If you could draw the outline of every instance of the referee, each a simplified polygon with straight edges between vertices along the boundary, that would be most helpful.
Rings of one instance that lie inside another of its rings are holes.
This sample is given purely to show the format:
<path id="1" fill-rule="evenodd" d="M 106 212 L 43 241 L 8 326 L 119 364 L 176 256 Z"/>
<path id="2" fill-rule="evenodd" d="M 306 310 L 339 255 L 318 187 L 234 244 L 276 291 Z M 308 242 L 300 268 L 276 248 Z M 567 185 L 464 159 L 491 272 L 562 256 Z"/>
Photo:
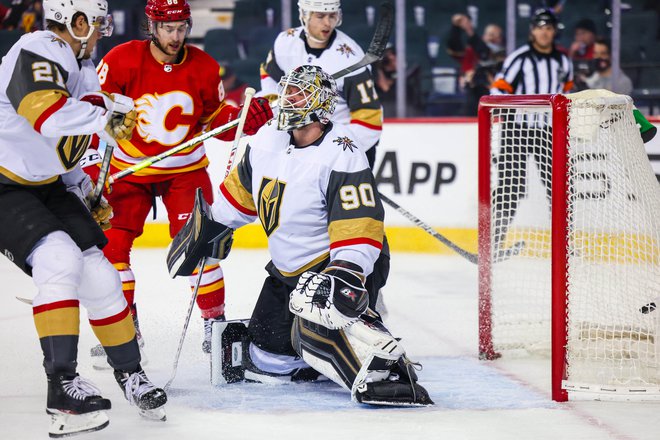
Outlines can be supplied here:
<path id="1" fill-rule="evenodd" d="M 517 210 L 519 200 L 525 193 L 527 171 L 526 166 L 528 155 L 532 155 L 537 164 L 549 199 L 551 194 L 551 127 L 548 114 L 543 113 L 539 116 L 511 116 L 510 122 L 505 124 L 501 132 L 503 146 L 497 157 L 498 181 L 493 196 L 495 218 L 493 227 L 494 262 L 506 257 L 507 251 L 504 247 L 506 231 Z M 557 50 L 554 44 L 558 24 L 558 20 L 550 10 L 542 9 L 536 12 L 530 22 L 529 42 L 516 50 L 507 57 L 500 72 L 496 76 L 491 86 L 491 94 L 552 94 L 569 92 L 573 87 L 573 65 L 567 55 Z"/>

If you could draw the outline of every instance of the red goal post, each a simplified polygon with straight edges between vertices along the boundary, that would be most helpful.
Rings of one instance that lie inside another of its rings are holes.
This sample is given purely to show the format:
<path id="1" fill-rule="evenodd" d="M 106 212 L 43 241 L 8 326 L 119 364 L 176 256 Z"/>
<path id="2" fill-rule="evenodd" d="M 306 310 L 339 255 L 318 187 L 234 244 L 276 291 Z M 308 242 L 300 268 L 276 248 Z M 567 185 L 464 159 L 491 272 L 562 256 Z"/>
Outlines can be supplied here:
<path id="1" fill-rule="evenodd" d="M 589 91 L 571 95 L 521 95 L 485 96 L 479 103 L 479 354 L 482 359 L 495 359 L 508 352 L 546 354 L 551 356 L 552 399 L 562 401 L 579 398 L 629 400 L 637 398 L 660 399 L 660 351 L 656 343 L 660 317 L 639 312 L 640 308 L 660 295 L 660 189 L 652 171 L 632 115 L 632 99 L 604 91 Z"/>

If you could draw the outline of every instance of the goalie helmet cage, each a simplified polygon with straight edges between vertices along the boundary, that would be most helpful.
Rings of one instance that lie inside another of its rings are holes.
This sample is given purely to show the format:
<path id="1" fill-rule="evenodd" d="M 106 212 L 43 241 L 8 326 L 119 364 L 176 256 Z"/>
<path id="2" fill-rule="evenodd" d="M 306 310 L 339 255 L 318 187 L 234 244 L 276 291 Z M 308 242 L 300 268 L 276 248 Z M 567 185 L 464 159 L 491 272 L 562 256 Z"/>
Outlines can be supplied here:
<path id="1" fill-rule="evenodd" d="M 478 117 L 479 140 L 479 354 L 482 359 L 495 359 L 503 355 L 550 354 L 552 398 L 557 401 L 584 399 L 613 400 L 660 400 L 659 344 L 655 344 L 660 320 L 660 310 L 644 315 L 639 308 L 660 297 L 660 188 L 648 161 L 633 115 L 632 99 L 604 91 L 589 91 L 568 95 L 526 95 L 488 96 L 481 99 Z"/>

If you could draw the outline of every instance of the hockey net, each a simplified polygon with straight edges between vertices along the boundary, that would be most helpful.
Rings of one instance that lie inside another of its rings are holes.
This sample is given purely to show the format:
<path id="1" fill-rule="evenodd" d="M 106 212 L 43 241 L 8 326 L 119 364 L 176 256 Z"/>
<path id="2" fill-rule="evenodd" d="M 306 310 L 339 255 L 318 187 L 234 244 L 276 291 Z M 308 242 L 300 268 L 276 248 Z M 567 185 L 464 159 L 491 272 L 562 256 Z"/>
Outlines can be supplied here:
<path id="1" fill-rule="evenodd" d="M 479 292 L 480 357 L 491 360 L 503 355 L 549 355 L 552 360 L 552 396 L 557 401 L 582 398 L 611 399 L 660 399 L 660 343 L 656 343 L 660 321 L 660 309 L 644 315 L 639 309 L 660 297 L 660 187 L 651 169 L 634 117 L 631 98 L 602 91 L 590 91 L 569 95 L 490 96 L 482 100 L 479 113 Z"/>

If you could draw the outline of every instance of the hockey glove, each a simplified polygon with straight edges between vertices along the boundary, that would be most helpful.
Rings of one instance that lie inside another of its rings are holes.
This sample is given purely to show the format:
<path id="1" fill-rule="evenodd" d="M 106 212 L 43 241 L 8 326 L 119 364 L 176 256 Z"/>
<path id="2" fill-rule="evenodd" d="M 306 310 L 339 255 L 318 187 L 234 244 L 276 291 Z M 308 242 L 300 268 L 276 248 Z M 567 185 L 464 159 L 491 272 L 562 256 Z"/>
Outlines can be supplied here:
<path id="1" fill-rule="evenodd" d="M 205 257 L 223 260 L 229 253 L 233 239 L 233 230 L 224 225 L 213 220 L 208 205 L 204 199 L 201 188 L 198 188 L 192 213 L 183 227 L 174 238 L 167 255 L 167 266 L 171 277 L 193 274 L 201 259 Z"/>
<path id="2" fill-rule="evenodd" d="M 89 210 L 93 218 L 104 231 L 111 228 L 112 208 L 104 197 L 101 197 L 99 203 L 95 206 L 90 206 L 93 195 L 94 185 L 89 175 L 79 171 L 73 171 L 63 175 L 63 180 L 67 187 L 67 191 L 74 193 L 79 198 L 83 201 Z"/>
<path id="3" fill-rule="evenodd" d="M 302 274 L 295 289 L 290 295 L 289 309 L 293 313 L 305 319 L 331 329 L 339 329 L 344 328 L 358 320 L 359 316 L 367 310 L 369 300 L 367 291 L 364 285 L 362 270 L 359 266 L 349 262 L 340 260 L 335 260 L 330 263 L 327 268 L 320 273 L 308 271 Z"/>
<path id="4" fill-rule="evenodd" d="M 270 105 L 268 99 L 261 97 L 253 99 L 250 103 L 250 105 L 247 109 L 248 113 L 244 127 L 244 133 L 247 135 L 254 135 L 264 125 L 273 118 L 273 113 Z M 245 110 L 241 105 L 241 111 Z"/>
<path id="5" fill-rule="evenodd" d="M 137 121 L 137 112 L 134 108 L 134 103 L 132 99 L 123 95 L 117 94 L 112 94 L 114 105 L 112 109 L 112 115 L 105 130 L 115 139 L 122 139 L 129 140 Z"/>
<path id="6" fill-rule="evenodd" d="M 130 139 L 137 120 L 137 113 L 134 108 L 134 103 L 131 98 L 123 95 L 114 93 L 110 94 L 106 92 L 101 91 L 88 93 L 81 97 L 81 101 L 88 102 L 96 106 L 104 108 L 109 112 L 109 119 L 105 129 L 112 139 Z"/>
<path id="7" fill-rule="evenodd" d="M 112 208 L 107 201 L 102 195 L 97 206 L 91 208 L 90 211 L 93 218 L 101 228 L 104 232 L 105 231 L 111 228 L 110 220 L 113 216 L 113 212 Z M 90 200 L 93 193 L 89 193 L 88 197 Z"/>

